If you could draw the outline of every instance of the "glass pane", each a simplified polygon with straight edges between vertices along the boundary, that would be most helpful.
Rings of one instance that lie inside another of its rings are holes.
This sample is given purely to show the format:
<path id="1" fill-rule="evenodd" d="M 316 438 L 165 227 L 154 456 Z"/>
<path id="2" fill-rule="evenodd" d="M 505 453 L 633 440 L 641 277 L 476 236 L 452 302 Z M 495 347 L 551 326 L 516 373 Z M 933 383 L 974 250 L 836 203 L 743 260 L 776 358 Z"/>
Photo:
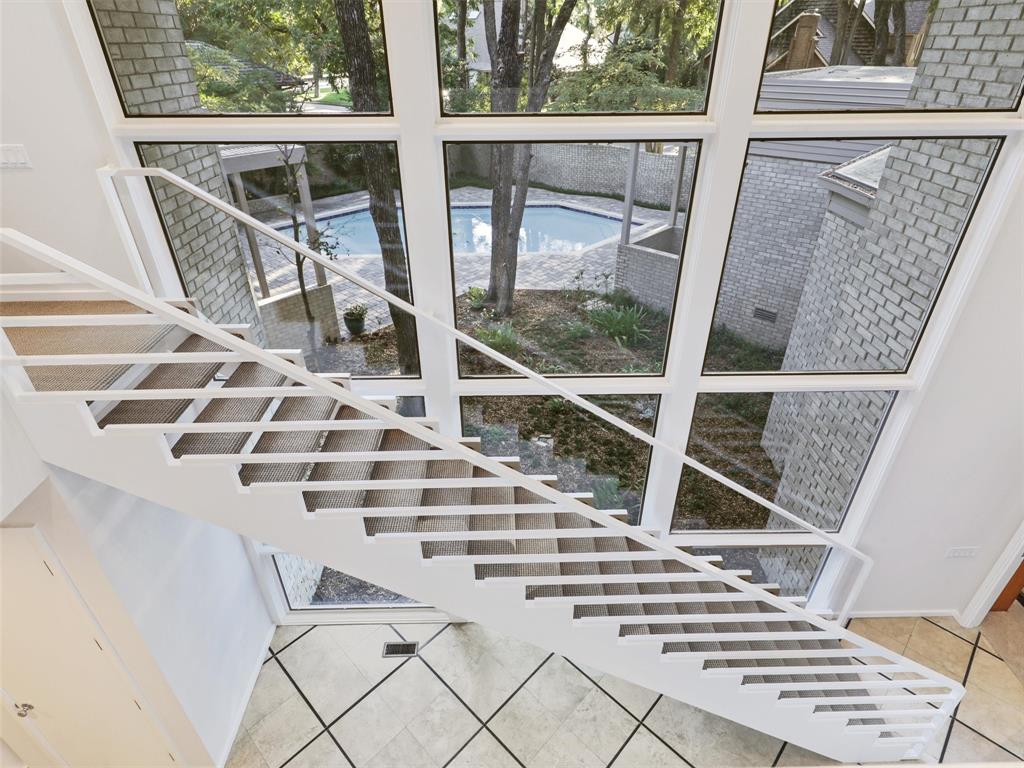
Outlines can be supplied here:
<path id="1" fill-rule="evenodd" d="M 698 153 L 698 142 L 652 143 L 452 143 L 446 144 L 457 321 L 460 328 L 492 348 L 544 374 L 659 374 L 663 370 Z M 460 346 L 461 375 L 508 376 L 510 370 L 471 349 Z"/>
<path id="2" fill-rule="evenodd" d="M 758 105 L 758 111 L 971 110 L 1013 110 L 1019 107 L 1024 65 L 1024 6 L 1017 0 L 988 0 L 974 4 L 953 0 L 883 0 L 810 3 L 799 0 L 777 0 Z"/>
<path id="3" fill-rule="evenodd" d="M 409 607 L 422 605 L 420 603 L 376 585 L 293 554 L 277 553 L 272 556 L 290 610 L 374 607 Z"/>
<path id="4" fill-rule="evenodd" d="M 270 349 L 302 349 L 309 370 L 367 376 L 420 375 L 414 318 L 257 231 L 240 224 L 164 180 L 154 179 L 153 189 L 184 287 L 205 315 L 218 322 L 252 324 L 259 339 Z M 396 150 L 393 143 L 161 144 L 138 145 L 144 164 L 164 168 L 247 212 L 284 235 L 310 245 L 342 267 L 403 298 L 411 298 Z"/>
<path id="5" fill-rule="evenodd" d="M 750 143 L 705 361 L 705 372 L 787 371 L 792 372 L 903 371 L 907 366 L 1002 140 L 993 138 L 916 138 L 912 139 L 754 141 Z"/>
<path id="6" fill-rule="evenodd" d="M 652 2 L 579 2 L 571 0 L 550 3 L 534 0 L 518 3 L 493 0 L 436 0 L 443 109 L 448 113 L 524 113 L 704 112 L 720 9 L 719 0 L 656 0 Z"/>
<path id="7" fill-rule="evenodd" d="M 792 392 L 788 393 L 708 393 L 698 394 L 687 447 L 687 454 L 748 489 L 824 530 L 838 530 L 895 395 L 891 392 Z M 689 467 L 683 468 L 672 525 L 673 530 L 713 529 L 797 530 L 796 526 L 708 476 Z"/>
<path id="8" fill-rule="evenodd" d="M 390 113 L 391 105 L 386 57 L 379 0 L 262 0 L 241 5 L 233 0 L 165 0 L 139 3 L 135 0 L 90 0 L 95 23 L 127 116 L 206 114 L 303 114 Z"/>
<path id="9" fill-rule="evenodd" d="M 642 503 L 651 451 L 649 446 L 559 397 L 523 396 L 461 397 L 463 433 L 467 436 L 480 436 L 483 454 L 498 456 L 520 456 L 524 473 L 558 475 L 558 489 L 564 492 L 593 492 L 595 508 L 627 510 L 634 521 L 638 519 Z M 633 396 L 587 396 L 588 400 L 648 433 L 653 434 L 659 397 L 651 395 Z"/>
<path id="10" fill-rule="evenodd" d="M 819 546 L 765 546 L 761 547 L 701 547 L 687 548 L 695 555 L 717 555 L 723 558 L 722 568 L 751 570 L 754 583 L 761 584 L 779 584 L 782 596 L 808 596 L 815 582 L 826 555 L 826 548 Z"/>

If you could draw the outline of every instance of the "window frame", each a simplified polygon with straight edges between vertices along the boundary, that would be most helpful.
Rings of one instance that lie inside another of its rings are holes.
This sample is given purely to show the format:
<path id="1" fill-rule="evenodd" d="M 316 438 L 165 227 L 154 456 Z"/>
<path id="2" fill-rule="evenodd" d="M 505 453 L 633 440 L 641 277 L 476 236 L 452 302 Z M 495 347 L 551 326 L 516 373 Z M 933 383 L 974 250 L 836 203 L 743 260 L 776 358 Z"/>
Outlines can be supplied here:
<path id="1" fill-rule="evenodd" d="M 976 194 L 947 259 L 947 263 L 928 308 L 921 321 L 921 326 L 910 346 L 906 364 L 901 369 L 888 369 L 792 371 L 707 371 L 707 350 L 702 364 L 701 373 L 705 376 L 778 376 L 811 375 L 831 376 L 835 375 L 856 376 L 876 374 L 908 374 L 919 344 L 925 333 L 936 303 L 941 294 L 958 255 L 964 238 L 969 229 L 974 216 L 1005 143 L 1006 137 L 1001 135 L 984 135 L 980 134 L 960 135 L 938 135 L 888 136 L 884 137 L 889 143 L 909 139 L 969 139 L 992 140 L 997 142 Z M 737 187 L 736 200 L 733 206 L 727 246 L 731 245 L 742 193 L 744 172 Z M 789 141 L 799 142 L 808 140 L 811 136 L 797 137 L 781 137 L 769 139 L 748 139 L 744 158 L 744 169 L 750 156 L 751 145 L 756 141 L 784 142 Z M 720 303 L 720 291 L 728 260 L 728 252 L 722 268 L 712 321 Z M 849 135 L 829 137 L 838 141 L 883 138 L 878 136 Z"/>
<path id="2" fill-rule="evenodd" d="M 659 371 L 650 373 L 592 373 L 546 374 L 547 379 L 626 379 L 631 378 L 645 380 L 664 378 L 672 344 L 671 328 L 679 305 L 679 287 L 683 272 L 686 247 L 691 225 L 693 201 L 702 155 L 703 139 L 654 138 L 638 139 L 606 138 L 599 143 L 639 143 L 647 141 L 677 144 L 693 144 L 696 148 L 693 173 L 688 194 L 689 200 L 683 228 L 682 250 L 678 255 L 679 261 L 676 272 L 676 288 L 671 310 L 668 314 L 668 332 Z M 452 205 L 448 169 L 449 147 L 453 145 L 489 145 L 528 142 L 510 142 L 505 140 L 461 141 L 443 140 L 442 147 L 445 172 L 445 198 L 447 221 L 451 221 Z M 501 381 L 523 378 L 513 373 L 503 375 L 485 374 L 468 374 L 463 371 L 462 356 L 457 354 L 456 361 L 459 380 L 492 380 Z M 453 311 L 457 298 L 455 257 L 453 234 L 449 223 L 448 230 L 448 248 L 451 272 L 451 296 Z M 585 141 L 566 141 L 554 139 L 543 139 L 529 142 L 535 144 L 598 143 Z"/>
<path id="3" fill-rule="evenodd" d="M 434 4 L 381 0 L 393 107 L 391 115 L 293 115 L 189 116 L 126 116 L 88 9 L 84 3 L 62 3 L 105 127 L 111 137 L 110 163 L 138 168 L 133 143 L 262 141 L 287 135 L 289 141 L 397 141 L 411 281 L 419 306 L 454 326 L 450 261 L 437 253 L 448 238 L 443 151 L 444 141 L 641 140 L 652 135 L 671 136 L 673 141 L 704 140 L 694 185 L 664 374 L 650 377 L 565 377 L 558 384 L 578 394 L 661 394 L 654 434 L 678 444 L 688 436 L 696 394 L 706 392 L 853 390 L 898 390 L 837 538 L 856 548 L 894 460 L 933 382 L 933 373 L 999 228 L 1009 214 L 1010 193 L 1024 169 L 1024 107 L 1015 111 L 791 112 L 758 113 L 755 109 L 764 66 L 763 51 L 748 42 L 769 37 L 775 4 L 725 2 L 720 17 L 704 113 L 568 114 L 574 120 L 549 120 L 547 114 L 444 115 L 437 70 Z M 844 137 L 853 134 L 866 137 L 998 136 L 1004 139 L 942 285 L 906 371 L 820 374 L 703 374 L 702 367 L 748 142 L 759 139 Z M 427 411 L 447 434 L 459 434 L 459 395 L 550 394 L 528 379 L 458 379 L 455 339 L 420 328 L 421 379 L 362 379 L 352 382 L 357 394 L 423 395 Z M 146 185 L 126 183 L 122 192 L 130 210 L 127 214 L 107 195 L 124 247 L 142 275 L 155 276 L 154 289 L 160 292 L 170 258 Z M 668 531 L 681 464 L 676 455 L 655 449 L 651 459 L 642 518 L 644 527 Z M 677 546 L 753 546 L 817 541 L 808 533 L 694 533 L 666 535 Z M 827 609 L 842 600 L 847 555 L 827 556 L 810 604 Z M 435 35 L 422 34 L 433 23 Z"/>

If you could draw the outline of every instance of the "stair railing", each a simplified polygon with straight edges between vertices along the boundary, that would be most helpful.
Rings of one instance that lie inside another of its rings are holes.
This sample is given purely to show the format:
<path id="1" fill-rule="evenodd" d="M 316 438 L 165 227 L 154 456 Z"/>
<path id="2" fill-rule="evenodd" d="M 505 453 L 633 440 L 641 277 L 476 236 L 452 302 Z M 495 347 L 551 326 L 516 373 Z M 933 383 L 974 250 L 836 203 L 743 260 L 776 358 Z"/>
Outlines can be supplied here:
<path id="1" fill-rule="evenodd" d="M 850 631 L 843 626 L 727 572 L 640 529 L 622 521 L 478 451 L 357 394 L 335 382 L 310 371 L 241 338 L 231 332 L 112 277 L 14 229 L 0 227 L 0 242 L 165 320 L 171 324 L 215 342 L 245 360 L 255 362 L 283 374 L 287 378 L 371 416 L 490 473 L 506 480 L 510 486 L 522 487 L 551 502 L 554 509 L 575 512 L 647 548 L 729 586 L 800 621 L 822 630 L 823 639 L 843 640 L 864 651 L 863 656 L 884 658 L 898 665 L 900 672 L 915 673 L 957 694 L 936 708 L 936 716 L 950 714 L 962 694 L 961 684 Z M 465 338 L 497 359 L 505 358 L 511 366 L 537 376 L 555 392 L 565 391 L 568 399 L 581 402 L 602 419 L 604 411 L 472 339 L 454 328 L 448 330 L 457 338 Z M 402 308 L 444 328 L 449 326 L 352 274 L 352 280 Z M 281 243 L 301 250 L 310 258 L 324 261 L 324 266 L 348 278 L 346 272 L 304 246 L 281 236 Z M 231 215 L 233 208 L 195 187 L 195 194 Z M 169 177 L 187 191 L 194 186 L 165 171 L 147 169 L 145 175 Z M 238 219 L 269 230 L 258 221 L 236 211 Z M 678 452 L 671 446 L 641 433 L 650 443 Z M 872 682 L 850 681 L 849 688 L 872 687 Z M 870 695 L 871 703 L 886 704 L 885 695 Z M 838 540 L 834 545 L 853 550 Z M 610 423 L 618 420 L 611 414 L 606 414 Z M 821 531 L 822 539 L 835 539 Z M 85 400 L 94 393 L 83 393 Z M 708 470 L 709 477 L 719 474 Z"/>
<path id="2" fill-rule="evenodd" d="M 124 210 L 124 199 L 117 191 L 114 179 L 132 177 L 158 178 L 188 193 L 244 225 L 252 228 L 285 248 L 295 251 L 364 290 L 443 332 L 463 344 L 490 358 L 635 438 L 659 450 L 666 451 L 692 468 L 814 536 L 821 542 L 844 552 L 856 561 L 857 571 L 836 618 L 837 623 L 845 624 L 874 564 L 870 556 L 839 538 L 823 530 L 693 458 L 679 447 L 647 433 L 538 372 L 499 352 L 443 320 L 340 266 L 333 260 L 282 233 L 170 171 L 160 168 L 108 168 L 100 169 L 101 180 L 110 186 L 109 190 Z"/>

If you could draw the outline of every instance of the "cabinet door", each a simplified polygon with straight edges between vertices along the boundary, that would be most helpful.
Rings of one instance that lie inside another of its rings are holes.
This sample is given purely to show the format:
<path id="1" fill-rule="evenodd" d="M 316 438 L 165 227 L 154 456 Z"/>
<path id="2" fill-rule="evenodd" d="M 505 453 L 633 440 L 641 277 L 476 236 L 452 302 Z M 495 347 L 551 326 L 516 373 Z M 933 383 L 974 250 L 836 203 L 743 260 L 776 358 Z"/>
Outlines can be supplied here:
<path id="1" fill-rule="evenodd" d="M 51 551 L 34 528 L 0 528 L 0 622 L 3 628 L 0 649 L 0 680 L 5 694 L 3 706 L 22 710 L 26 716 L 16 718 L 27 732 L 34 732 L 69 766 L 162 766 L 175 764 L 168 741 L 151 714 L 144 709 L 130 677 Z"/>

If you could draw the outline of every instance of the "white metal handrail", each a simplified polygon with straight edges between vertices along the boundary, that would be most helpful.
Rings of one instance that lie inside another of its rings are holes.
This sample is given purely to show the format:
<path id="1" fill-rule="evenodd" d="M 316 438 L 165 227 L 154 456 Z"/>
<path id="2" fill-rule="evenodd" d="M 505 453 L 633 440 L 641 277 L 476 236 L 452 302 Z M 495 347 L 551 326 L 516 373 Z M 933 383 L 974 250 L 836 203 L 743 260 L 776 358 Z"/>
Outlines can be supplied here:
<path id="1" fill-rule="evenodd" d="M 667 451 L 687 465 L 818 538 L 822 541 L 849 554 L 858 561 L 858 572 L 837 615 L 838 620 L 845 621 L 873 566 L 873 561 L 868 555 L 691 457 L 682 449 L 649 434 L 537 372 L 499 352 L 444 321 L 338 265 L 318 252 L 287 236 L 173 173 L 161 168 L 107 168 L 101 170 L 112 186 L 115 178 L 130 177 L 159 178 L 191 194 L 245 225 L 252 228 L 281 245 L 297 252 L 370 293 L 444 332 L 461 343 L 496 361 L 650 446 Z M 114 188 L 115 197 L 124 204 Z"/>
<path id="2" fill-rule="evenodd" d="M 948 715 L 964 691 L 959 683 L 858 635 L 783 597 L 778 596 L 709 563 L 707 559 L 682 551 L 666 542 L 585 503 L 468 446 L 428 428 L 417 420 L 404 417 L 385 407 L 359 396 L 342 386 L 279 357 L 209 322 L 194 316 L 12 229 L 0 228 L 0 243 L 17 248 L 42 262 L 93 284 L 110 294 L 146 310 L 181 328 L 203 337 L 308 387 L 422 440 L 506 480 L 510 486 L 522 487 L 551 502 L 552 508 L 573 511 L 644 546 L 652 552 L 621 552 L 622 559 L 658 557 L 677 561 L 762 603 L 769 605 L 818 630 L 788 633 L 796 637 L 843 640 L 860 649 L 860 656 L 886 658 L 905 672 L 918 674 L 951 692 L 940 699 L 941 705 L 935 712 Z M 684 635 L 686 641 L 741 639 L 785 640 L 787 633 L 719 633 Z M 645 635 L 623 638 L 627 642 L 671 642 L 677 639 L 675 635 Z M 902 697 L 869 694 L 861 697 L 869 704 L 896 703 L 895 698 L 924 699 L 916 696 Z M 864 679 L 848 683 L 851 689 L 872 689 L 876 682 Z M 817 702 L 814 698 L 781 700 L 794 705 Z M 712 658 L 716 654 L 697 652 L 703 658 Z M 823 704 L 843 703 L 825 698 Z M 879 717 L 884 717 L 885 710 L 876 710 Z M 815 683 L 807 683 L 807 689 L 815 689 Z"/>

